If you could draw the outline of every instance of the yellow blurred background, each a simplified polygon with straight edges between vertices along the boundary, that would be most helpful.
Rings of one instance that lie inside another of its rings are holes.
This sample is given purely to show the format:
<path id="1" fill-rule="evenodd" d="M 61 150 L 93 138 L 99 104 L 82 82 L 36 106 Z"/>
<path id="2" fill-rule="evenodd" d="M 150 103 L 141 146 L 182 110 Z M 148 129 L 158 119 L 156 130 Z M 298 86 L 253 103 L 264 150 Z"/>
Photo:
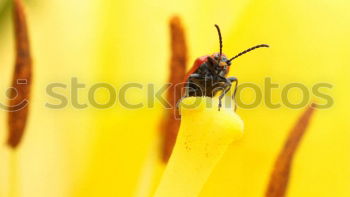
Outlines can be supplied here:
<path id="1" fill-rule="evenodd" d="M 293 165 L 288 197 L 346 197 L 350 195 L 350 124 L 349 117 L 350 51 L 350 2 L 345 0 L 233 0 L 176 1 L 146 0 L 115 1 L 79 0 L 66 1 L 58 0 L 26 0 L 25 5 L 34 63 L 33 97 L 30 108 L 30 116 L 23 142 L 14 153 L 3 144 L 0 149 L 0 196 L 46 197 L 91 196 L 136 196 L 145 162 L 154 157 L 151 150 L 158 145 L 158 126 L 164 111 L 158 102 L 155 107 L 136 110 L 126 109 L 117 104 L 111 108 L 102 110 L 90 106 L 85 109 L 76 109 L 70 104 L 63 109 L 56 110 L 45 108 L 45 103 L 55 101 L 45 93 L 46 85 L 55 82 L 66 83 L 69 87 L 61 92 L 69 98 L 71 78 L 75 77 L 88 88 L 99 82 L 108 82 L 118 89 L 127 82 L 154 83 L 158 88 L 167 81 L 170 54 L 168 21 L 172 15 L 177 14 L 183 19 L 189 50 L 189 66 L 197 57 L 218 51 L 217 33 L 212 24 L 219 24 L 223 35 L 224 53 L 230 57 L 253 45 L 264 43 L 269 44 L 271 48 L 248 55 L 236 60 L 229 74 L 239 77 L 240 82 L 251 82 L 263 87 L 265 78 L 269 77 L 282 87 L 293 82 L 303 83 L 310 89 L 315 83 L 326 82 L 335 86 L 327 92 L 334 98 L 334 104 L 330 109 L 318 110 L 298 151 Z M 292 125 L 301 113 L 301 109 L 291 109 L 284 106 L 278 109 L 269 109 L 263 103 L 254 109 L 238 109 L 238 113 L 245 122 L 245 138 L 231 146 L 211 176 L 200 196 L 205 197 L 258 197 L 264 194 L 274 162 Z M 13 70 L 14 52 L 13 26 L 11 18 L 11 0 L 0 0 L 0 91 L 4 92 L 10 85 Z M 128 97 L 131 103 L 147 102 L 146 89 L 140 90 L 129 90 Z M 6 111 L 0 111 L 0 141 L 6 142 Z M 272 92 L 272 102 L 281 103 L 281 88 Z M 79 103 L 87 103 L 87 88 L 79 90 Z M 98 91 L 95 98 L 102 103 L 108 99 L 108 92 Z M 252 91 L 242 92 L 242 100 L 248 102 L 255 96 Z M 155 162 L 154 173 L 158 176 L 163 168 L 160 162 Z M 294 91 L 290 101 L 297 103 L 301 97 Z M 6 95 L 1 92 L 0 103 L 6 103 Z"/>

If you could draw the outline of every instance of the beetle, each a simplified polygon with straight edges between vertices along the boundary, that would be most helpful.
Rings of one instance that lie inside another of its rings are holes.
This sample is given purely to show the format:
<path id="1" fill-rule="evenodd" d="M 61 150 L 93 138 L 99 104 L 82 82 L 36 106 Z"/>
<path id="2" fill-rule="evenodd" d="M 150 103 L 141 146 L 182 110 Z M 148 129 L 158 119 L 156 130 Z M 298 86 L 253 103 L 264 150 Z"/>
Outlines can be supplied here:
<path id="1" fill-rule="evenodd" d="M 215 96 L 218 92 L 223 91 L 219 97 L 219 104 L 218 109 L 219 112 L 222 105 L 222 99 L 230 90 L 233 82 L 235 82 L 235 87 L 233 95 L 233 99 L 235 99 L 238 83 L 238 79 L 235 77 L 227 77 L 229 72 L 232 61 L 240 56 L 258 48 L 265 47 L 270 47 L 266 44 L 257 45 L 246 50 L 229 59 L 222 52 L 222 48 L 223 48 L 221 32 L 219 26 L 215 24 L 218 33 L 219 39 L 220 49 L 219 53 L 215 53 L 211 55 L 202 56 L 196 59 L 192 67 L 185 76 L 184 81 L 184 88 L 185 86 L 184 96 L 178 101 L 180 102 L 183 98 L 197 96 L 204 96 L 211 97 Z"/>

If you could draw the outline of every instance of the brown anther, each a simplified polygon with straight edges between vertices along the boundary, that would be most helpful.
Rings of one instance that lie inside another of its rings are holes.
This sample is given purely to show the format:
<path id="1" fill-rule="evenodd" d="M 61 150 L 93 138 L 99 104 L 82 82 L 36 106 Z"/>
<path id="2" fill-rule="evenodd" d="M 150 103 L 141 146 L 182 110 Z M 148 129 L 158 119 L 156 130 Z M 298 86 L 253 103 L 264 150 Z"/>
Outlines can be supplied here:
<path id="1" fill-rule="evenodd" d="M 13 0 L 13 14 L 15 39 L 16 55 L 14 73 L 12 81 L 12 87 L 9 92 L 8 123 L 9 130 L 8 131 L 8 136 L 7 143 L 11 148 L 15 149 L 20 143 L 23 136 L 27 120 L 28 114 L 28 108 L 30 96 L 30 91 L 32 76 L 32 61 L 30 51 L 29 39 L 25 15 L 23 5 L 21 0 Z"/>
<path id="2" fill-rule="evenodd" d="M 167 162 L 171 154 L 177 135 L 179 128 L 180 122 L 179 118 L 180 118 L 179 112 L 176 106 L 178 101 L 181 97 L 181 93 L 182 85 L 175 85 L 182 83 L 186 73 L 187 53 L 187 48 L 184 29 L 179 17 L 175 16 L 170 19 L 171 54 L 170 67 L 169 80 L 168 80 L 171 85 L 167 93 L 167 101 L 172 105 L 172 109 L 167 109 L 165 116 L 161 123 L 162 141 L 162 161 Z"/>
<path id="3" fill-rule="evenodd" d="M 265 196 L 268 197 L 285 197 L 288 185 L 293 158 L 302 138 L 303 137 L 310 122 L 314 110 L 315 104 L 311 104 L 306 110 L 299 119 L 290 133 L 275 163 L 275 165 L 271 175 L 270 180 Z"/>

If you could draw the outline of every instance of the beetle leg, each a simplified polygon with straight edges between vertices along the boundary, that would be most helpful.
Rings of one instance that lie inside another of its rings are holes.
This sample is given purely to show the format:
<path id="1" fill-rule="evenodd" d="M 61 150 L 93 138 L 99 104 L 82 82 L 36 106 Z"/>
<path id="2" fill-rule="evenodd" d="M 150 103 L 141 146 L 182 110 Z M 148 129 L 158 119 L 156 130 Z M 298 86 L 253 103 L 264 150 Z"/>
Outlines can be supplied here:
<path id="1" fill-rule="evenodd" d="M 235 87 L 233 97 L 234 102 L 235 100 L 235 96 L 237 91 L 238 81 L 239 80 L 235 77 L 228 77 L 230 78 L 225 78 L 226 82 L 225 83 L 225 88 L 223 92 L 219 97 L 219 105 L 218 107 L 220 112 L 220 108 L 222 107 L 222 100 L 225 95 L 230 91 L 232 84 L 232 82 L 235 82 Z M 235 111 L 236 111 L 237 105 L 235 101 Z"/>
<path id="2" fill-rule="evenodd" d="M 219 102 L 218 109 L 220 112 L 220 108 L 222 107 L 222 100 L 223 98 L 231 88 L 231 81 L 230 81 L 227 79 L 224 86 L 224 90 L 223 92 L 219 97 Z"/>
<path id="3" fill-rule="evenodd" d="M 235 77 L 228 77 L 230 78 L 226 78 L 228 79 L 232 82 L 230 83 L 235 82 L 235 87 L 234 92 L 232 98 L 234 100 L 235 104 L 235 110 L 234 108 L 235 112 L 237 108 L 236 97 L 237 90 L 238 84 L 238 79 Z"/>

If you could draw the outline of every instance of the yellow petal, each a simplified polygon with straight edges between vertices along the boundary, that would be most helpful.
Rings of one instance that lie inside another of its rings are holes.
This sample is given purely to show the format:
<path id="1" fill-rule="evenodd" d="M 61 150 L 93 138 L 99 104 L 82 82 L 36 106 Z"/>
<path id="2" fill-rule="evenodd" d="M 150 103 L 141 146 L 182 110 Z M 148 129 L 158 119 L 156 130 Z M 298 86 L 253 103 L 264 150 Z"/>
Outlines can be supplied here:
<path id="1" fill-rule="evenodd" d="M 191 97 L 183 100 L 181 106 L 181 113 L 182 119 L 179 134 L 174 149 L 159 186 L 154 197 L 193 197 L 197 196 L 214 168 L 230 144 L 241 137 L 243 133 L 243 122 L 237 114 L 233 111 L 232 107 L 218 109 L 218 99 L 214 98 L 198 97 Z"/>

